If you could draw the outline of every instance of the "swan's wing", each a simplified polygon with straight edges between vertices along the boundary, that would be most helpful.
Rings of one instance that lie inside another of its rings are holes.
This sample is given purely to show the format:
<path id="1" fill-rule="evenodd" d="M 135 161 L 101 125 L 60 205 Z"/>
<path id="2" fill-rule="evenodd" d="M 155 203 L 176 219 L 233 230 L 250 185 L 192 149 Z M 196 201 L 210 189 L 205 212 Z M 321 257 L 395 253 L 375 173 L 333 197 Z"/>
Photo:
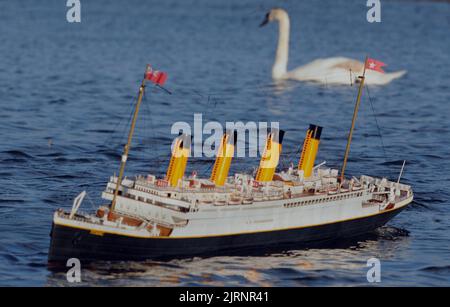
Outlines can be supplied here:
<path id="1" fill-rule="evenodd" d="M 343 69 L 348 71 L 359 72 L 363 71 L 364 65 L 364 63 L 356 60 L 351 59 L 347 59 L 339 62 L 337 62 L 331 67 L 334 68 Z"/>
<path id="2" fill-rule="evenodd" d="M 311 62 L 286 73 L 286 78 L 302 81 L 312 81 L 327 84 L 349 84 L 354 83 L 357 78 L 362 72 L 364 67 L 364 63 L 359 61 L 343 57 L 333 57 L 335 58 L 318 59 Z M 404 75 L 407 71 L 401 71 L 390 73 L 382 73 L 371 70 L 366 70 L 366 84 L 383 85 L 389 83 L 393 80 L 399 78 Z"/>
<path id="3" fill-rule="evenodd" d="M 368 84 L 375 85 L 384 85 L 389 83 L 395 79 L 399 78 L 406 74 L 406 70 L 396 71 L 398 72 L 386 73 L 381 73 L 376 71 L 370 70 L 366 70 L 366 81 L 364 81 Z"/>
<path id="4" fill-rule="evenodd" d="M 287 78 L 305 81 L 311 81 L 326 82 L 325 79 L 334 80 L 341 80 L 337 83 L 342 83 L 343 78 L 345 78 L 346 82 L 350 82 L 350 68 L 355 74 L 361 72 L 364 64 L 358 61 L 343 57 L 332 57 L 334 58 L 317 59 L 305 65 L 290 71 L 286 74 Z M 330 81 L 331 83 L 335 83 L 335 81 Z"/>

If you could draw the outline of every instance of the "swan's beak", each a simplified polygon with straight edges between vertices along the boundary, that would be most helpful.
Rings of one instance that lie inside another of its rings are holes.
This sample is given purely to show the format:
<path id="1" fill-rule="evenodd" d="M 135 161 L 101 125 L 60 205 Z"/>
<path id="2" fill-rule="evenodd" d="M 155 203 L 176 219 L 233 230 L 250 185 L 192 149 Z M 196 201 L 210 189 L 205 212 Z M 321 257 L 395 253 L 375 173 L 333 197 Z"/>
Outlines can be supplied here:
<path id="1" fill-rule="evenodd" d="M 259 26 L 260 27 L 262 27 L 269 23 L 269 13 L 267 13 L 264 20 L 262 22 Z"/>

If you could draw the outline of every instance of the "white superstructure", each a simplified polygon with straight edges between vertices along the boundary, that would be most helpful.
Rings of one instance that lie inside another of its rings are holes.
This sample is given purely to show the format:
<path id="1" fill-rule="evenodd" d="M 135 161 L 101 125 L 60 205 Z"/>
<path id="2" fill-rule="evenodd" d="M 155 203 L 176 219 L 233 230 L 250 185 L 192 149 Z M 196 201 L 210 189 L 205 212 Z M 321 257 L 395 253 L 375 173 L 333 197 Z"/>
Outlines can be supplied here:
<path id="1" fill-rule="evenodd" d="M 76 224 L 80 227 L 92 227 L 92 223 L 99 226 L 98 230 L 108 232 L 126 230 L 124 235 L 135 232 L 141 236 L 161 236 L 160 232 L 155 232 L 156 227 L 144 227 L 144 225 L 160 225 L 170 229 L 170 237 L 189 237 L 226 235 L 307 227 L 356 219 L 378 214 L 388 210 L 395 210 L 411 202 L 413 194 L 409 185 L 363 176 L 349 180 L 342 184 L 338 183 L 337 170 L 319 168 L 314 171 L 314 175 L 307 179 L 303 179 L 302 172 L 291 168 L 287 172 L 277 173 L 274 181 L 262 184 L 253 180 L 252 175 L 238 174 L 229 178 L 223 187 L 216 187 L 207 179 L 199 179 L 194 177 L 184 178 L 180 187 L 168 187 L 165 181 L 152 175 L 137 177 L 133 180 L 125 178 L 119 190 L 115 211 L 120 216 L 134 220 L 141 220 L 142 224 L 132 227 L 124 220 L 108 221 L 107 215 L 81 219 L 70 219 L 64 214 L 56 214 L 56 218 L 65 224 Z M 117 177 L 112 175 L 101 197 L 111 202 L 116 187 Z M 107 206 L 100 209 L 108 211 Z"/>

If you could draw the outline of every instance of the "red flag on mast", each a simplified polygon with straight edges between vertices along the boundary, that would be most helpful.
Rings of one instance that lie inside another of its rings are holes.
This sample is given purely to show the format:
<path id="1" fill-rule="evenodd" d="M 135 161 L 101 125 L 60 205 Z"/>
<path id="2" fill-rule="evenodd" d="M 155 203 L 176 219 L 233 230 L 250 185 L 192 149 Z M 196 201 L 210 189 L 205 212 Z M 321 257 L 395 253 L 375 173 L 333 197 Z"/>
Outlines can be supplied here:
<path id="1" fill-rule="evenodd" d="M 159 71 L 153 71 L 150 67 L 146 74 L 146 79 L 149 80 L 154 83 L 161 86 L 166 82 L 167 78 L 167 73 Z"/>
<path id="2" fill-rule="evenodd" d="M 386 64 L 380 61 L 370 58 L 369 57 L 366 61 L 365 66 L 366 69 L 368 69 L 376 71 L 383 73 L 385 73 L 383 69 L 381 68 L 384 66 L 386 66 Z"/>

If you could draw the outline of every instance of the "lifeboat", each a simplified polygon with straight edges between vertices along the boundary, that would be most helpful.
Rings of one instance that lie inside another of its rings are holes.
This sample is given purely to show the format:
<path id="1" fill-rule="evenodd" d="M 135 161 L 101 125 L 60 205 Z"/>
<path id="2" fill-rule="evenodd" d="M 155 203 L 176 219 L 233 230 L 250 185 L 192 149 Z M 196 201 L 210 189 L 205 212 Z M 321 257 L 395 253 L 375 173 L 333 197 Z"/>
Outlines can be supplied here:
<path id="1" fill-rule="evenodd" d="M 238 205 L 242 204 L 242 198 L 236 197 L 231 197 L 229 201 L 228 202 L 229 205 Z"/>
<path id="2" fill-rule="evenodd" d="M 221 201 L 216 201 L 214 204 L 214 206 L 224 206 L 228 203 L 225 201 L 219 200 Z"/>
<path id="3" fill-rule="evenodd" d="M 253 197 L 244 197 L 242 201 L 243 204 L 245 205 L 252 204 L 253 202 Z"/>

